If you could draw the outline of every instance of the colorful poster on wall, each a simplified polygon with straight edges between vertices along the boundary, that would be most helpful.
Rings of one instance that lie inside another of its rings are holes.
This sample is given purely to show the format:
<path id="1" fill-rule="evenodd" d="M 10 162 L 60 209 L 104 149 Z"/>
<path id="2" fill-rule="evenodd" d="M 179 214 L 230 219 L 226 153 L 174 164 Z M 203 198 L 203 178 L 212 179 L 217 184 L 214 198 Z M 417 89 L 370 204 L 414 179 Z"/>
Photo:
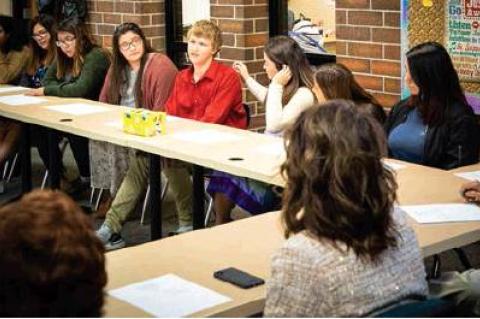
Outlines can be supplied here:
<path id="1" fill-rule="evenodd" d="M 468 82 L 480 82 L 480 0 L 447 0 L 446 21 L 446 46 L 461 79 Z"/>
<path id="2" fill-rule="evenodd" d="M 408 16 L 409 0 L 401 0 L 401 18 L 400 22 L 401 32 L 401 64 L 402 66 L 406 65 L 406 57 L 405 57 L 409 47 L 408 32 L 408 27 L 409 23 Z M 405 79 L 405 69 L 403 66 L 402 69 L 401 94 L 401 98 L 404 99 L 410 95 L 409 91 L 405 84 L 404 77 Z"/>

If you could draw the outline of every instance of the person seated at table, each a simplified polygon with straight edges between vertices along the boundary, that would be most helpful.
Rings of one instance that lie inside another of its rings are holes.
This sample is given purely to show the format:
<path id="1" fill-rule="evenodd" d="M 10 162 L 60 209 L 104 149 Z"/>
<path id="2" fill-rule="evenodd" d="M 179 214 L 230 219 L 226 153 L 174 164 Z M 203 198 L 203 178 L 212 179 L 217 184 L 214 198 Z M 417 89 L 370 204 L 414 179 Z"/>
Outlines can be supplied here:
<path id="1" fill-rule="evenodd" d="M 56 63 L 50 66 L 43 81 L 43 87 L 33 89 L 27 92 L 26 95 L 41 96 L 76 97 L 97 101 L 110 63 L 107 52 L 96 45 L 91 36 L 87 27 L 76 19 L 67 19 L 59 24 L 56 36 L 57 54 Z M 74 193 L 89 188 L 90 176 L 88 139 L 83 137 L 70 134 L 64 134 L 68 139 L 81 176 L 73 182 Z M 47 141 L 47 135 L 44 129 L 42 136 Z"/>
<path id="2" fill-rule="evenodd" d="M 28 56 L 28 49 L 24 44 L 23 38 L 16 30 L 14 23 L 14 19 L 11 17 L 0 15 L 0 84 L 18 84 L 22 71 L 26 64 Z M 0 117 L 0 170 L 2 170 L 5 163 L 12 155 L 14 152 L 21 134 L 21 126 L 18 122 Z M 0 185 L 0 189 L 4 189 L 5 185 Z M 5 183 L 1 179 L 0 183 Z"/>
<path id="3" fill-rule="evenodd" d="M 333 100 L 304 111 L 285 135 L 286 160 L 280 169 L 286 180 L 281 218 L 287 240 L 272 258 L 271 277 L 267 284 L 266 305 L 263 313 L 267 317 L 360 317 L 411 296 L 426 296 L 428 292 L 425 271 L 419 246 L 414 231 L 407 223 L 405 213 L 394 208 L 397 186 L 393 173 L 383 165 L 381 159 L 388 152 L 382 126 L 370 116 L 358 111 L 351 101 Z"/>
<path id="4" fill-rule="evenodd" d="M 60 192 L 38 190 L 25 195 L 21 199 L 0 208 L 0 246 L 2 250 L 0 257 L 0 316 L 5 317 L 101 317 L 104 300 L 104 288 L 107 282 L 103 244 L 96 238 L 89 219 L 72 199 Z"/>
<path id="5" fill-rule="evenodd" d="M 177 74 L 172 92 L 165 106 L 167 114 L 209 123 L 221 124 L 239 128 L 246 128 L 247 119 L 245 110 L 242 105 L 241 86 L 240 79 L 233 69 L 214 60 L 215 56 L 220 50 L 222 43 L 221 31 L 215 23 L 205 20 L 200 20 L 195 23 L 187 34 L 188 44 L 188 56 L 192 65 Z M 129 169 L 106 216 L 106 220 L 96 233 L 106 246 L 106 250 L 124 247 L 125 243 L 120 234 L 123 224 L 128 216 L 134 209 L 147 183 L 148 173 L 148 156 L 136 156 L 130 163 Z M 180 233 L 192 230 L 192 186 L 188 164 L 172 160 L 164 160 L 162 170 L 169 182 L 169 187 L 175 199 L 178 217 L 179 227 L 175 233 Z"/>
<path id="6" fill-rule="evenodd" d="M 154 52 L 141 29 L 137 24 L 127 22 L 117 26 L 113 35 L 113 59 L 111 67 L 107 75 L 100 97 L 101 102 L 131 107 L 136 107 L 159 111 L 164 111 L 164 105 L 168 98 L 173 86 L 177 69 L 166 55 Z M 108 189 L 112 197 L 108 194 L 104 198 L 98 212 L 99 217 L 104 216 L 111 203 L 112 198 L 116 193 L 128 169 L 129 156 L 134 157 L 136 152 L 127 148 L 104 142 L 92 141 L 90 143 L 90 160 L 91 184 L 92 188 Z"/>
<path id="7" fill-rule="evenodd" d="M 266 117 L 266 134 L 281 135 L 286 128 L 293 123 L 300 113 L 314 104 L 315 98 L 311 90 L 313 83 L 312 70 L 299 44 L 289 37 L 283 36 L 276 36 L 269 40 L 264 49 L 264 69 L 270 81 L 268 88 L 263 86 L 251 77 L 245 64 L 241 62 L 235 62 L 234 67 L 244 80 L 249 90 L 260 101 L 265 103 Z M 238 205 L 247 211 L 253 214 L 263 213 L 275 209 L 280 202 L 280 198 L 274 191 L 272 186 L 265 183 L 220 172 L 214 172 L 207 189 L 213 198 L 215 215 L 217 225 L 231 221 L 230 214 L 235 205 Z"/>
<path id="8" fill-rule="evenodd" d="M 18 84 L 19 80 L 28 60 L 29 51 L 27 46 L 25 46 L 25 39 L 15 26 L 15 21 L 12 17 L 0 15 L 0 84 Z"/>
<path id="9" fill-rule="evenodd" d="M 355 79 L 352 72 L 342 64 L 333 63 L 320 66 L 314 74 L 314 85 L 312 89 L 319 103 L 334 99 L 344 99 L 353 101 L 360 109 L 372 115 L 382 124 L 386 121 L 386 114 L 383 108 L 377 100 L 369 93 L 361 87 Z"/>
<path id="10" fill-rule="evenodd" d="M 45 14 L 34 17 L 31 21 L 29 30 L 31 35 L 30 46 L 30 52 L 28 60 L 20 81 L 20 86 L 31 88 L 38 88 L 42 87 L 42 82 L 46 74 L 49 67 L 55 62 L 56 54 L 55 36 L 56 32 L 56 23 L 53 17 Z M 44 164 L 48 162 L 48 140 L 42 136 L 44 131 L 41 127 L 30 125 L 31 131 L 32 143 L 38 146 L 38 150 Z"/>
<path id="11" fill-rule="evenodd" d="M 394 106 L 388 116 L 385 127 L 388 137 L 389 154 L 392 158 L 444 169 L 450 169 L 478 162 L 479 158 L 480 139 L 478 137 L 480 133 L 473 111 L 467 103 L 456 72 L 449 55 L 441 44 L 434 42 L 427 42 L 418 45 L 409 50 L 406 55 L 407 59 L 405 81 L 411 95 Z"/>
<path id="12" fill-rule="evenodd" d="M 480 181 L 472 181 L 467 183 L 466 183 L 461 186 L 460 192 L 466 201 L 471 202 L 475 202 L 480 203 Z"/>

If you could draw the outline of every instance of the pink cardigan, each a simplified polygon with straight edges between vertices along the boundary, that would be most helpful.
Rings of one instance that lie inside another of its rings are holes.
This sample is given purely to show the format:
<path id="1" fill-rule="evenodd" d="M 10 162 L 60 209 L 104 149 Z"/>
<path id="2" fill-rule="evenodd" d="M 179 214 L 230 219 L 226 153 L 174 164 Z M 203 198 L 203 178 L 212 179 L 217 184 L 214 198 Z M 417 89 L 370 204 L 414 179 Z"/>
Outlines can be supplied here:
<path id="1" fill-rule="evenodd" d="M 177 72 L 177 69 L 168 57 L 160 53 L 150 53 L 144 69 L 142 80 L 142 86 L 144 102 L 143 108 L 158 111 L 164 111 L 164 105 L 168 98 L 172 90 Z M 110 86 L 110 78 L 112 70 L 111 67 L 107 74 L 99 99 L 100 102 L 108 103 L 107 97 Z"/>

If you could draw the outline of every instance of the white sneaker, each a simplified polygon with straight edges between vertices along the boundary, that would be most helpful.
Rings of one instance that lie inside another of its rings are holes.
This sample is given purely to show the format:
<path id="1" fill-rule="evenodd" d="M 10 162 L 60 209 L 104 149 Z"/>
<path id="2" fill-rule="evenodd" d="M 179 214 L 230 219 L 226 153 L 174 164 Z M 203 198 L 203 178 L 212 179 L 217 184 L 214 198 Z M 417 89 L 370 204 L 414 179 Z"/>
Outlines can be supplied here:
<path id="1" fill-rule="evenodd" d="M 193 230 L 193 226 L 189 225 L 190 226 L 182 226 L 178 227 L 176 231 L 174 232 L 177 234 L 185 233 Z"/>
<path id="2" fill-rule="evenodd" d="M 109 241 L 110 239 L 113 234 L 113 232 L 109 226 L 107 224 L 103 223 L 102 225 L 96 232 L 97 237 L 101 240 L 101 241 L 105 246 Z"/>

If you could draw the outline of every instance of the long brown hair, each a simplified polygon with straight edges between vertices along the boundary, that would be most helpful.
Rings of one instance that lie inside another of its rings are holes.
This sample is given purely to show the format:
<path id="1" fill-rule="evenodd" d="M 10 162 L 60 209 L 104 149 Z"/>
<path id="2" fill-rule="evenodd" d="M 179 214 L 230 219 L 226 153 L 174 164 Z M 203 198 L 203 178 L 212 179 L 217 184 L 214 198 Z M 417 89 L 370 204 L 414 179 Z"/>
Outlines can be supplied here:
<path id="1" fill-rule="evenodd" d="M 33 18 L 30 24 L 30 34 L 32 37 L 30 41 L 31 53 L 26 69 L 26 73 L 31 76 L 33 76 L 40 65 L 51 65 L 55 59 L 56 55 L 56 47 L 55 43 L 56 31 L 56 24 L 54 19 L 51 15 L 42 14 Z M 33 32 L 34 28 L 37 24 L 41 25 L 50 34 L 50 38 L 49 45 L 47 50 L 42 49 L 38 44 L 33 37 Z"/>
<path id="2" fill-rule="evenodd" d="M 75 55 L 71 58 L 67 57 L 63 52 L 60 47 L 57 47 L 57 79 L 64 78 L 70 72 L 75 78 L 80 74 L 83 66 L 85 57 L 96 45 L 86 25 L 76 18 L 71 18 L 61 22 L 58 27 L 57 34 L 57 40 L 59 32 L 67 32 L 72 34 L 75 36 L 76 44 Z"/>
<path id="3" fill-rule="evenodd" d="M 113 37 L 113 59 L 111 67 L 110 79 L 110 86 L 107 95 L 107 102 L 113 104 L 119 104 L 121 100 L 121 95 L 122 89 L 127 80 L 127 70 L 128 62 L 120 51 L 119 42 L 120 37 L 128 32 L 132 32 L 136 34 L 141 38 L 144 48 L 144 53 L 141 58 L 141 64 L 135 84 L 134 92 L 136 104 L 139 107 L 144 107 L 143 102 L 142 81 L 144 69 L 148 58 L 148 54 L 154 52 L 154 51 L 149 44 L 141 28 L 136 23 L 123 23 L 116 27 Z"/>
<path id="4" fill-rule="evenodd" d="M 311 236 L 340 250 L 339 244 L 343 244 L 362 259 L 373 260 L 386 249 L 396 245 L 395 231 L 391 215 L 396 196 L 397 185 L 393 173 L 382 164 L 381 157 L 387 154 L 386 138 L 381 125 L 371 117 L 359 112 L 351 101 L 341 100 L 332 100 L 320 105 L 310 108 L 302 113 L 294 124 L 286 131 L 285 140 L 287 159 L 280 169 L 287 182 L 283 200 L 282 220 L 284 224 L 286 237 L 304 230 Z"/>
<path id="5" fill-rule="evenodd" d="M 268 57 L 271 60 L 275 63 L 277 70 L 281 70 L 282 65 L 288 65 L 292 73 L 292 77 L 283 91 L 282 104 L 286 105 L 291 98 L 300 87 L 304 86 L 311 89 L 313 85 L 313 73 L 310 65 L 298 43 L 289 37 L 285 36 L 277 36 L 270 38 L 265 47 L 265 53 Z"/>

